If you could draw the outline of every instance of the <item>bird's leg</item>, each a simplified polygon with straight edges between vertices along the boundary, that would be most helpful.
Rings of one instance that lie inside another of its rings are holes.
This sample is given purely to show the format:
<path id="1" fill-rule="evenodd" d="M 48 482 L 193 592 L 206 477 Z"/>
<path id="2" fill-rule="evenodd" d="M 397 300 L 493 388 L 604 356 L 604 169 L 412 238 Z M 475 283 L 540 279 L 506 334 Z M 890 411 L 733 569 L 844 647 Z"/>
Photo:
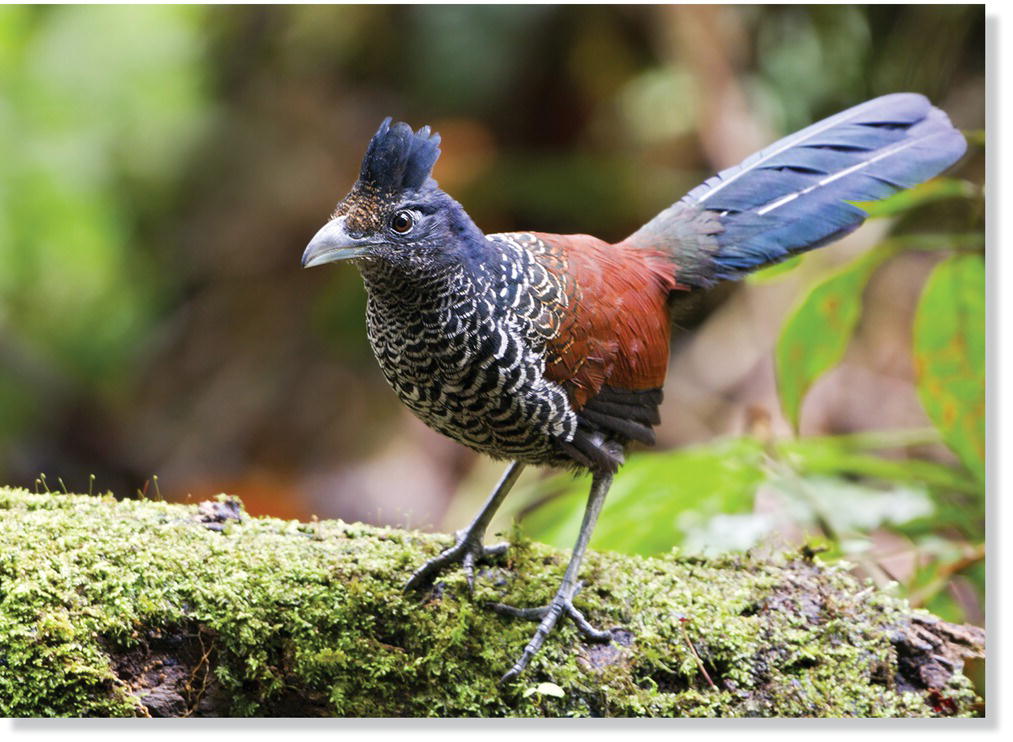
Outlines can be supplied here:
<path id="1" fill-rule="evenodd" d="M 577 579 L 583 556 L 612 481 L 612 475 L 608 473 L 594 476 L 580 531 L 569 562 L 558 590 L 550 603 L 546 606 L 530 609 L 520 609 L 502 604 L 492 604 L 492 608 L 503 615 L 540 620 L 540 624 L 518 660 L 502 678 L 500 682 L 508 682 L 519 675 L 538 651 L 561 616 L 565 614 L 571 618 L 582 633 L 590 640 L 602 642 L 611 639 L 611 632 L 594 629 L 573 604 L 573 598 L 582 585 Z"/>
<path id="2" fill-rule="evenodd" d="M 478 514 L 467 528 L 457 531 L 455 544 L 421 566 L 411 577 L 405 587 L 406 590 L 414 590 L 430 583 L 435 576 L 446 567 L 455 563 L 461 563 L 467 578 L 469 590 L 473 590 L 475 563 L 484 557 L 504 554 L 509 544 L 504 543 L 488 547 L 483 547 L 482 540 L 486 530 L 495 513 L 523 470 L 524 463 L 515 461 L 510 464 Z"/>

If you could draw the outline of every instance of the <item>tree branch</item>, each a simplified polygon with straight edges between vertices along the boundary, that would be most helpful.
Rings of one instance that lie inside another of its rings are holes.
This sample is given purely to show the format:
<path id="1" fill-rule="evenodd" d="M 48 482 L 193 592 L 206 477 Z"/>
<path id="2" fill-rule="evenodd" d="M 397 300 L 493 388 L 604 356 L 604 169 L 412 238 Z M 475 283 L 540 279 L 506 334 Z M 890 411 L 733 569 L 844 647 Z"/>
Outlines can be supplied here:
<path id="1" fill-rule="evenodd" d="M 527 642 L 534 625 L 486 610 L 492 600 L 528 607 L 549 601 L 567 556 L 546 546 L 522 542 L 479 575 L 471 597 L 459 572 L 448 574 L 426 595 L 404 594 L 402 586 L 414 567 L 450 543 L 450 538 L 332 521 L 304 523 L 246 516 L 236 500 L 224 498 L 196 506 L 0 489 L 0 714 L 12 716 L 88 715 L 507 716 L 613 715 L 622 716 L 899 716 L 974 715 L 982 708 L 962 670 L 964 657 L 983 657 L 984 635 L 980 629 L 945 623 L 850 577 L 842 567 L 826 566 L 800 556 L 771 563 L 733 554 L 712 560 L 674 555 L 653 559 L 589 552 L 577 605 L 596 626 L 613 630 L 611 645 L 585 644 L 571 625 L 560 626 L 519 682 L 501 688 L 496 681 Z"/>

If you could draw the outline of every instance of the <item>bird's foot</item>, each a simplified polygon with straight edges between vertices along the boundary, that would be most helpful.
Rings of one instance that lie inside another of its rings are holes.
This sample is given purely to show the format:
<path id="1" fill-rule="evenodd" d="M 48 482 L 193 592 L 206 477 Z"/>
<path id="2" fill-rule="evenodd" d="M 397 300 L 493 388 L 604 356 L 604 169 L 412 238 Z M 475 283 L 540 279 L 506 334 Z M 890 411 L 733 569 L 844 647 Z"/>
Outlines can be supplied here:
<path id="1" fill-rule="evenodd" d="M 405 590 L 412 591 L 430 584 L 437 575 L 450 565 L 460 563 L 466 576 L 469 591 L 474 592 L 474 569 L 476 564 L 491 557 L 503 555 L 507 550 L 509 545 L 505 543 L 485 547 L 481 542 L 481 534 L 475 535 L 466 529 L 457 532 L 455 544 L 424 564 L 415 571 L 405 586 Z"/>
<path id="2" fill-rule="evenodd" d="M 595 629 L 573 604 L 573 598 L 582 586 L 582 582 L 572 586 L 562 585 L 548 605 L 535 608 L 522 609 L 499 603 L 490 604 L 491 609 L 502 615 L 540 621 L 534 635 L 512 667 L 501 678 L 500 683 L 506 683 L 517 677 L 527 666 L 532 658 L 539 650 L 559 619 L 565 615 L 571 619 L 582 634 L 589 640 L 597 642 L 606 642 L 611 640 L 612 632 Z"/>

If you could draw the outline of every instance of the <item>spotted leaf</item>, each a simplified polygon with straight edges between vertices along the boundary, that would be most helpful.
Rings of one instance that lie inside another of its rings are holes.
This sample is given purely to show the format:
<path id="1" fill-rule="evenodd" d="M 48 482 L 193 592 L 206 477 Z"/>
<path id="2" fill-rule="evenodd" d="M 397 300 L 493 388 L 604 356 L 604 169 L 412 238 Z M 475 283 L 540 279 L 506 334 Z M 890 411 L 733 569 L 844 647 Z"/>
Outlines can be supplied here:
<path id="1" fill-rule="evenodd" d="M 787 318 L 780 334 L 775 355 L 778 389 L 783 411 L 791 424 L 797 428 L 802 404 L 805 394 L 817 379 L 839 362 L 845 351 L 860 317 L 862 292 L 872 272 L 897 250 L 895 246 L 886 245 L 868 253 L 814 286 Z"/>
<path id="2" fill-rule="evenodd" d="M 946 443 L 977 478 L 983 481 L 985 472 L 985 279 L 984 262 L 979 254 L 954 256 L 940 263 L 928 279 L 918 306 L 914 329 L 914 352 L 919 397 L 927 413 L 942 434 Z"/>

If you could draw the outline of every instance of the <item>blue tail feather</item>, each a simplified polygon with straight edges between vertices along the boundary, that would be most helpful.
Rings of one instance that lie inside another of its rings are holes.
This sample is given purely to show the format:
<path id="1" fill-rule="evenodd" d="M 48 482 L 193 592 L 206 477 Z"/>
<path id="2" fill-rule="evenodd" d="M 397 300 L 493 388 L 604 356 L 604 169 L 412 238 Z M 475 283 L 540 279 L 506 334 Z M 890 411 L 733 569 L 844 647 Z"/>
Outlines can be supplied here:
<path id="1" fill-rule="evenodd" d="M 705 286 L 720 280 L 739 278 L 753 270 L 839 239 L 865 221 L 866 213 L 851 202 L 878 200 L 935 176 L 959 159 L 966 149 L 966 140 L 943 113 L 920 94 L 900 93 L 877 98 L 823 120 L 781 140 L 704 182 L 628 239 L 635 244 L 670 250 L 675 258 L 680 282 Z"/>

